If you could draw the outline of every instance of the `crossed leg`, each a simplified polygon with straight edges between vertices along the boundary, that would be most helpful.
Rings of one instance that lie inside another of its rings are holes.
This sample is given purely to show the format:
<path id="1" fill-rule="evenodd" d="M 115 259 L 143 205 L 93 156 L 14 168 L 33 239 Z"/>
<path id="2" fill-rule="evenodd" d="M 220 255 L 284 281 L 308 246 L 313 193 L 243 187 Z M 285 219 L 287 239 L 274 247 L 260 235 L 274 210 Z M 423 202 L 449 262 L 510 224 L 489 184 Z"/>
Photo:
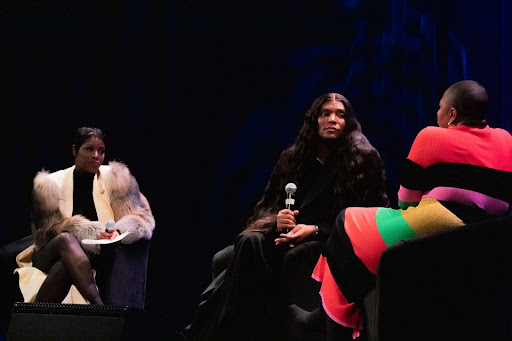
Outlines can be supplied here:
<path id="1" fill-rule="evenodd" d="M 58 235 L 52 239 L 39 250 L 35 252 L 32 258 L 34 266 L 47 273 L 47 278 L 43 283 L 35 299 L 36 302 L 47 302 L 60 303 L 67 294 L 72 283 L 74 284 L 83 297 L 88 300 L 91 304 L 103 304 L 94 280 L 92 269 L 89 259 L 81 247 L 77 239 L 70 233 L 65 232 Z"/>

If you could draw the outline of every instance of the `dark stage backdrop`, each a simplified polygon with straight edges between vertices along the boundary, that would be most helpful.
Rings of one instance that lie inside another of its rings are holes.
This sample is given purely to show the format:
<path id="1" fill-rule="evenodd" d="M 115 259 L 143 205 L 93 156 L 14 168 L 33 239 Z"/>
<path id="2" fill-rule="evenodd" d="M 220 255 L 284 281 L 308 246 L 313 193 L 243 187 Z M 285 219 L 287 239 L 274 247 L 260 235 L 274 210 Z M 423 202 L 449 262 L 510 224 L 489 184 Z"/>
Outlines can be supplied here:
<path id="1" fill-rule="evenodd" d="M 490 98 L 489 124 L 511 130 L 511 4 L 507 0 L 479 1 L 447 0 L 421 1 L 417 0 L 206 1 L 3 1 L 0 6 L 2 42 L 0 111 L 2 119 L 2 176 L 4 182 L 0 208 L 0 238 L 1 246 L 29 234 L 29 201 L 33 176 L 42 168 L 53 171 L 72 166 L 71 138 L 78 126 L 98 126 L 106 131 L 107 159 L 126 162 L 152 205 L 157 224 L 151 247 L 146 310 L 156 313 L 180 329 L 191 321 L 199 295 L 210 281 L 210 265 L 212 254 L 234 241 L 261 194 L 280 151 L 292 143 L 309 104 L 323 92 L 337 91 L 351 99 L 367 137 L 380 151 L 387 169 L 390 195 L 395 206 L 400 167 L 417 132 L 427 125 L 435 125 L 438 102 L 446 86 L 463 79 L 476 79 L 487 88 Z"/>

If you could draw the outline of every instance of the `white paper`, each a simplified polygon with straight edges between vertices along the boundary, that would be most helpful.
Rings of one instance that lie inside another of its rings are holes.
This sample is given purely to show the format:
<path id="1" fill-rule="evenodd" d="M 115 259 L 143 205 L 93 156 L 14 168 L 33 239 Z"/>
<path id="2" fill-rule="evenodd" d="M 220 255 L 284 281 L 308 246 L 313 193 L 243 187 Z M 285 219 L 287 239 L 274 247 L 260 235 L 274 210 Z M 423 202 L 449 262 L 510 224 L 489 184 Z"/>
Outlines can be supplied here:
<path id="1" fill-rule="evenodd" d="M 124 238 L 124 237 L 130 233 L 129 231 L 122 234 L 121 234 L 114 239 L 113 240 L 105 239 L 83 239 L 81 242 L 84 244 L 89 244 L 87 245 L 96 244 L 109 244 L 117 242 Z"/>

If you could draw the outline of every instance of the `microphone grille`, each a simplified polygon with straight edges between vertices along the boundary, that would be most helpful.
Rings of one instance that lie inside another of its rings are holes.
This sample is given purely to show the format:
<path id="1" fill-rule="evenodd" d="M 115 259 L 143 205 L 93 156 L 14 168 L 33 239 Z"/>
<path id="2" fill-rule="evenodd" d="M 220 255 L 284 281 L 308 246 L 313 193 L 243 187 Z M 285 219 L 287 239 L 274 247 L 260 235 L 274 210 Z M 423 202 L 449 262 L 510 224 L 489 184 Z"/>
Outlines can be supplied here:
<path id="1" fill-rule="evenodd" d="M 110 231 L 114 230 L 116 224 L 115 221 L 111 220 L 107 220 L 105 223 L 107 233 L 108 232 L 112 232 Z"/>
<path id="2" fill-rule="evenodd" d="M 297 186 L 293 183 L 288 183 L 285 187 L 286 194 L 287 193 L 295 193 L 297 189 Z"/>

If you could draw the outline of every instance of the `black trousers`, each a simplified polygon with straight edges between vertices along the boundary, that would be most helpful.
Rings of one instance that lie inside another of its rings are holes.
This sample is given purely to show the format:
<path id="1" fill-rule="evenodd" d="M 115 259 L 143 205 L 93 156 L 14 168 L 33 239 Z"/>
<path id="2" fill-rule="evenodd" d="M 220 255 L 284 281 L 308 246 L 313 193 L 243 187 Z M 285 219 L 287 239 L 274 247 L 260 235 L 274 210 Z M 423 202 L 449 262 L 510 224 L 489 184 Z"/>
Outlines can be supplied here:
<path id="1" fill-rule="evenodd" d="M 315 307 L 320 305 L 320 298 L 318 294 L 319 284 L 311 278 L 312 271 L 321 251 L 323 241 L 311 241 L 291 247 L 287 245 L 276 246 L 274 241 L 278 233 L 249 232 L 238 237 L 235 244 L 233 256 L 226 270 L 222 291 L 222 297 L 218 317 L 218 326 L 215 339 L 230 340 L 285 340 L 287 311 L 288 305 L 301 301 L 301 305 Z"/>
<path id="2" fill-rule="evenodd" d="M 284 321 L 289 317 L 288 306 L 294 304 L 308 311 L 316 309 L 322 305 L 319 293 L 320 284 L 310 277 L 324 245 L 324 241 L 316 240 L 308 241 L 291 248 L 287 245 L 275 246 L 276 233 L 266 235 L 259 232 L 252 232 L 238 237 L 235 245 L 231 245 L 216 253 L 212 260 L 212 282 L 201 295 L 194 319 L 183 331 L 188 340 L 270 340 L 275 339 L 286 340 L 293 325 Z"/>
<path id="3" fill-rule="evenodd" d="M 219 312 L 218 326 L 215 339 L 236 340 L 254 340 L 273 339 L 269 336 L 279 327 L 279 309 L 284 306 L 283 299 L 279 292 L 284 293 L 284 289 L 280 286 L 281 261 L 286 250 L 285 247 L 275 246 L 273 241 L 277 235 L 257 232 L 252 232 L 239 236 L 235 244 L 233 257 L 227 268 L 223 286 L 221 304 Z"/>

